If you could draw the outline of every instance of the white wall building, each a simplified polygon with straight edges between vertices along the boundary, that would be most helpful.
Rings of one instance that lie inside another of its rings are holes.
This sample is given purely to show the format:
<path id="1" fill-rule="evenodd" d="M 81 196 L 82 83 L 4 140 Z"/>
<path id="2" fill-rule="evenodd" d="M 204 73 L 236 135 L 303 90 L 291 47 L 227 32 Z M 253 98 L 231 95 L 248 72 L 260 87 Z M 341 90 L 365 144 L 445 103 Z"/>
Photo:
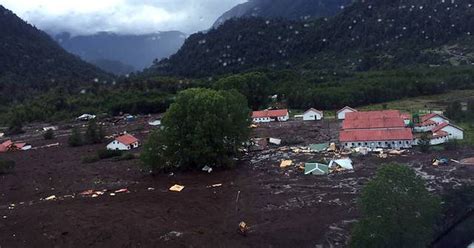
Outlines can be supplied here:
<path id="1" fill-rule="evenodd" d="M 107 149 L 110 150 L 122 150 L 122 151 L 134 149 L 139 147 L 139 140 L 133 136 L 128 134 L 126 134 L 116 138 L 111 142 L 107 145 Z"/>
<path id="2" fill-rule="evenodd" d="M 289 119 L 289 113 L 287 109 L 283 109 L 279 110 L 272 110 L 254 111 L 252 114 L 252 119 L 254 123 L 266 123 L 274 121 L 278 121 L 282 122 L 290 120 Z"/>
<path id="3" fill-rule="evenodd" d="M 347 106 L 343 108 L 338 111 L 337 112 L 337 119 L 340 120 L 344 120 L 345 118 L 345 114 L 347 113 L 356 112 L 358 111 L 354 109 Z"/>
<path id="4" fill-rule="evenodd" d="M 448 139 L 450 140 L 455 139 L 462 140 L 464 137 L 464 130 L 461 128 L 453 124 L 449 123 L 440 123 L 436 128 L 432 130 L 433 134 L 440 133 L 438 132 L 443 131 L 447 133 L 448 135 Z"/>
<path id="5" fill-rule="evenodd" d="M 306 121 L 322 120 L 324 116 L 324 113 L 321 111 L 317 110 L 313 108 L 312 108 L 303 113 L 303 120 Z"/>

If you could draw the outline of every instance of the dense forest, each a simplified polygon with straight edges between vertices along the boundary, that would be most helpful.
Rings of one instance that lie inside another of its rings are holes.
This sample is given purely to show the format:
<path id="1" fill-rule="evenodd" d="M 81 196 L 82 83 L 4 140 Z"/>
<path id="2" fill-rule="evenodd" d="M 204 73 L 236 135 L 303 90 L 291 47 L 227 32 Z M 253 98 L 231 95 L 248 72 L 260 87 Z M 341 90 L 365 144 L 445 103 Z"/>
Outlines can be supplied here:
<path id="1" fill-rule="evenodd" d="M 326 17 L 333 16 L 340 12 L 344 7 L 351 4 L 354 0 L 280 0 L 276 1 L 272 0 L 251 0 L 236 6 L 219 17 L 213 26 L 216 28 L 220 25 L 231 19 L 238 18 L 259 17 L 267 19 L 273 19 L 275 18 L 291 20 L 306 20 L 311 18 Z"/>
<path id="2" fill-rule="evenodd" d="M 15 100 L 21 100 L 34 94 L 48 91 L 50 88 L 67 86 L 73 88 L 78 88 L 82 84 L 87 84 L 96 81 L 102 82 L 111 79 L 110 75 L 102 71 L 94 66 L 82 61 L 77 57 L 66 52 L 45 33 L 28 24 L 19 18 L 13 13 L 0 5 L 0 100 L 5 103 Z"/>
<path id="3" fill-rule="evenodd" d="M 413 0 L 401 1 L 368 0 L 357 2 L 345 8 L 343 12 L 335 17 L 304 21 L 270 20 L 256 18 L 234 19 L 226 22 L 218 28 L 205 33 L 198 33 L 189 37 L 178 53 L 155 64 L 147 73 L 154 75 L 176 75 L 194 77 L 202 77 L 210 75 L 241 72 L 257 67 L 284 69 L 313 70 L 339 68 L 349 70 L 389 69 L 411 65 L 420 65 L 471 64 L 474 60 L 474 43 L 471 34 L 474 23 L 474 9 L 470 0 L 450 1 Z"/>
<path id="4" fill-rule="evenodd" d="M 0 106 L 0 122 L 4 124 L 35 121 L 58 121 L 86 113 L 116 115 L 122 113 L 143 114 L 164 112 L 175 98 L 177 92 L 188 88 L 197 87 L 220 89 L 236 89 L 246 96 L 252 109 L 260 109 L 273 105 L 268 96 L 278 95 L 278 102 L 291 108 L 302 109 L 313 107 L 325 110 L 333 110 L 346 105 L 357 106 L 388 101 L 407 97 L 443 93 L 450 90 L 474 88 L 474 58 L 474 44 L 470 31 L 474 25 L 473 6 L 467 0 L 440 2 L 407 0 L 401 1 L 367 0 L 357 2 L 343 10 L 341 14 L 331 18 L 303 21 L 249 18 L 229 20 L 218 28 L 190 36 L 181 50 L 169 59 L 163 60 L 144 72 L 121 78 L 109 79 L 93 67 L 64 52 L 43 33 L 21 21 L 7 10 L 4 15 L 18 34 L 8 29 L 7 36 L 0 36 L 2 40 L 17 39 L 24 50 L 17 48 L 2 54 L 1 65 L 11 72 L 0 74 L 0 91 L 6 104 Z M 28 57 L 27 51 L 36 59 L 30 63 L 9 63 L 5 61 L 18 59 L 17 54 L 12 55 L 11 51 L 19 50 L 23 59 Z M 35 61 L 57 54 L 62 54 L 50 64 L 38 62 L 38 68 L 32 68 Z M 31 39 L 41 36 L 39 43 L 26 42 L 24 36 Z M 44 49 L 30 47 L 47 43 Z M 64 56 L 74 62 L 58 60 Z M 10 42 L 2 42 L 8 46 L 12 46 Z"/>

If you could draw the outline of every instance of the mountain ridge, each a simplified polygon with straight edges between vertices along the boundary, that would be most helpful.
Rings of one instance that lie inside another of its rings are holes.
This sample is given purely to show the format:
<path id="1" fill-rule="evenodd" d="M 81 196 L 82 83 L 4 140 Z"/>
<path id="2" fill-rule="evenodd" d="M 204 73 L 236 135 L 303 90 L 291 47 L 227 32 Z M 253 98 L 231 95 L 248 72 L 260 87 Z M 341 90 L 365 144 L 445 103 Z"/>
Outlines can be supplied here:
<path id="1" fill-rule="evenodd" d="M 193 77 L 204 77 L 213 74 L 235 73 L 256 68 L 284 68 L 293 67 L 298 64 L 309 69 L 326 69 L 336 67 L 349 70 L 367 70 L 372 68 L 385 69 L 413 64 L 434 65 L 448 63 L 452 57 L 447 52 L 438 52 L 444 50 L 444 46 L 458 46 L 461 54 L 474 54 L 471 29 L 474 25 L 474 9 L 469 0 L 451 1 L 414 0 L 398 1 L 374 0 L 357 1 L 335 17 L 304 21 L 270 20 L 255 18 L 231 19 L 221 26 L 206 33 L 198 33 L 191 36 L 176 54 L 155 64 L 148 72 L 163 75 L 179 75 Z M 464 56 L 465 60 L 459 63 L 468 64 L 474 60 L 473 56 Z"/>
<path id="2" fill-rule="evenodd" d="M 346 6 L 351 4 L 353 0 L 273 0 L 252 0 L 238 5 L 226 12 L 217 19 L 213 26 L 215 29 L 228 20 L 236 18 L 254 17 L 269 18 L 273 19 L 278 18 L 292 20 L 305 20 L 313 18 L 333 16 Z"/>
<path id="3" fill-rule="evenodd" d="M 72 36 L 66 32 L 54 36 L 54 39 L 66 50 L 80 57 L 86 61 L 93 63 L 107 71 L 119 75 L 123 74 L 123 67 L 115 67 L 105 66 L 101 63 L 94 63 L 97 61 L 114 61 L 135 68 L 131 71 L 126 72 L 129 73 L 136 70 L 141 70 L 152 65 L 154 60 L 168 57 L 177 52 L 184 42 L 187 34 L 177 31 L 167 31 L 148 34 L 138 35 L 119 34 L 111 32 L 101 32 L 90 35 L 84 35 Z"/>

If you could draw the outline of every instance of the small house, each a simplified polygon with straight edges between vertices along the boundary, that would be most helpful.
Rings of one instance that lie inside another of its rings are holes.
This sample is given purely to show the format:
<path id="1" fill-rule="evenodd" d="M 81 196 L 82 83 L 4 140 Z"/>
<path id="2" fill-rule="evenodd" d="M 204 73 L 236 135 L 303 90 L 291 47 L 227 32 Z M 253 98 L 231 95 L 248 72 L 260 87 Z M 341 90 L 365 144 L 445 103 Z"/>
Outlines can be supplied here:
<path id="1" fill-rule="evenodd" d="M 289 113 L 287 109 L 282 109 L 278 110 L 272 110 L 254 111 L 252 114 L 252 119 L 254 123 L 264 123 L 276 121 L 284 122 L 289 120 Z"/>
<path id="2" fill-rule="evenodd" d="M 115 138 L 114 140 L 107 145 L 107 149 L 110 150 L 120 150 L 124 151 L 129 150 L 136 148 L 138 148 L 139 144 L 139 140 L 133 136 L 129 134 L 125 134 Z"/>
<path id="3" fill-rule="evenodd" d="M 445 123 L 447 122 L 443 123 L 442 123 L 435 127 L 432 131 L 433 134 L 440 133 L 440 131 L 442 131 L 448 134 L 448 139 L 457 139 L 462 140 L 464 137 L 464 131 L 462 128 L 450 123 Z"/>
<path id="4" fill-rule="evenodd" d="M 345 118 L 346 113 L 351 113 L 356 112 L 358 111 L 354 109 L 347 106 L 343 108 L 338 111 L 337 112 L 337 119 L 340 120 L 344 120 Z"/>
<path id="5" fill-rule="evenodd" d="M 417 132 L 428 132 L 434 129 L 437 125 L 437 123 L 435 121 L 431 120 L 426 120 L 426 121 L 419 123 L 414 126 L 414 131 Z"/>
<path id="6" fill-rule="evenodd" d="M 323 112 L 315 109 L 313 108 L 312 108 L 303 113 L 303 120 L 306 121 L 322 120 L 324 115 L 323 116 Z"/>

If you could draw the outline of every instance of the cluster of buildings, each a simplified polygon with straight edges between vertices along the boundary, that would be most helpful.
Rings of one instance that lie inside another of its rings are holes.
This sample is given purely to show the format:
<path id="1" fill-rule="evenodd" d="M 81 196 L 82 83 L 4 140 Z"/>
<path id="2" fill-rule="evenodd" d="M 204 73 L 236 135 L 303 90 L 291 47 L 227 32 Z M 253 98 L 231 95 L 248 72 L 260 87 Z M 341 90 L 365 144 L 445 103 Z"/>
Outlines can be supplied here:
<path id="1" fill-rule="evenodd" d="M 342 125 L 339 136 L 339 141 L 341 146 L 347 148 L 363 147 L 372 148 L 402 149 L 409 148 L 418 144 L 420 133 L 426 133 L 431 145 L 436 145 L 445 143 L 450 140 L 457 139 L 463 139 L 463 129 L 455 125 L 447 118 L 440 114 L 432 113 L 424 115 L 414 120 L 410 114 L 401 112 L 397 110 L 369 111 L 360 111 L 346 106 L 336 112 L 336 118 L 342 121 Z M 278 110 L 272 110 L 254 111 L 252 115 L 252 119 L 254 123 L 282 122 L 290 120 L 288 109 L 280 109 Z M 312 108 L 295 117 L 303 118 L 303 121 L 314 121 L 321 120 L 325 117 L 323 111 Z"/>

